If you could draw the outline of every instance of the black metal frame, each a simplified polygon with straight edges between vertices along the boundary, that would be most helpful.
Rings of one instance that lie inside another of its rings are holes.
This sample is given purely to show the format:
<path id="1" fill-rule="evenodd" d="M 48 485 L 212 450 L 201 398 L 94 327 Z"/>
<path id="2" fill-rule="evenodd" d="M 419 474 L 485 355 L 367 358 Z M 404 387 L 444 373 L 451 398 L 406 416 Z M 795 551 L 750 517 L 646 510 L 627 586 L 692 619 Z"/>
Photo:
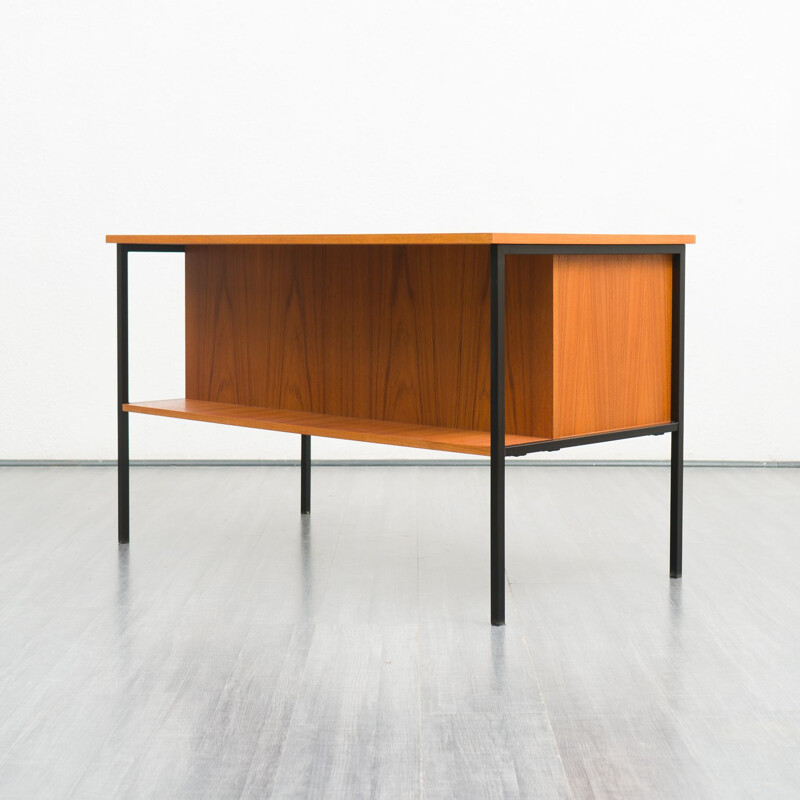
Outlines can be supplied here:
<path id="1" fill-rule="evenodd" d="M 300 506 L 301 514 L 308 515 L 311 511 L 311 435 L 301 435 L 301 499 Z"/>
<path id="2" fill-rule="evenodd" d="M 671 434 L 670 525 L 670 578 L 680 578 L 682 573 L 683 440 L 684 317 L 685 313 L 685 245 L 506 245 L 492 244 L 490 248 L 491 324 L 491 387 L 490 546 L 491 620 L 493 625 L 503 625 L 505 621 L 505 576 L 504 473 L 506 456 L 522 456 L 532 452 L 555 451 L 563 448 L 643 436 Z M 563 255 L 601 254 L 672 254 L 671 407 L 671 422 L 663 424 L 505 446 L 505 258 L 510 255 Z"/>
<path id="3" fill-rule="evenodd" d="M 651 435 L 655 436 L 675 432 L 678 427 L 676 423 L 671 422 L 657 425 L 621 429 L 593 434 L 570 436 L 557 439 L 543 440 L 527 443 L 507 446 L 505 450 L 506 456 L 521 456 L 536 452 L 553 452 L 565 448 Z"/>
<path id="4" fill-rule="evenodd" d="M 128 364 L 128 248 L 124 245 L 117 245 L 117 418 L 118 442 L 118 544 L 129 544 L 129 518 L 130 514 L 129 481 L 129 422 L 128 413 L 122 410 L 123 405 L 128 402 L 129 371 Z"/>
<path id="5" fill-rule="evenodd" d="M 505 621 L 505 459 L 506 452 L 505 439 L 505 252 L 498 246 L 492 244 L 490 255 L 491 357 L 490 378 L 491 383 L 490 434 L 490 529 L 491 625 L 503 625 Z"/>
<path id="6" fill-rule="evenodd" d="M 122 410 L 123 405 L 129 402 L 128 319 L 128 253 L 133 252 L 185 252 L 184 245 L 130 244 L 117 244 L 117 417 L 118 441 L 118 544 L 128 544 L 130 533 L 130 468 L 129 445 L 129 413 Z"/>
<path id="7" fill-rule="evenodd" d="M 129 443 L 129 413 L 123 410 L 123 405 L 129 402 L 128 317 L 128 253 L 133 252 L 185 252 L 185 245 L 131 244 L 117 244 L 117 417 L 118 441 L 118 544 L 128 544 L 130 536 L 130 466 Z M 311 435 L 301 435 L 301 514 L 310 514 L 311 502 Z"/>
<path id="8" fill-rule="evenodd" d="M 682 575 L 682 536 L 683 502 L 684 373 L 685 263 L 685 245 L 673 254 L 672 267 L 673 282 L 672 287 L 672 343 L 671 382 L 671 416 L 677 427 L 672 433 L 671 450 L 670 536 L 670 577 L 679 579 Z"/>
<path id="9" fill-rule="evenodd" d="M 491 361 L 490 536 L 491 618 L 492 625 L 503 625 L 505 621 L 505 457 L 641 436 L 671 434 L 670 527 L 670 578 L 681 578 L 682 568 L 684 320 L 685 308 L 685 245 L 494 245 L 490 246 Z M 672 254 L 671 423 L 505 446 L 505 260 L 508 255 L 549 255 L 572 254 Z M 122 406 L 129 401 L 128 326 L 128 253 L 133 252 L 185 252 L 184 245 L 117 244 L 117 412 L 118 434 L 118 542 L 128 544 L 130 531 L 130 489 L 129 419 Z M 301 435 L 301 514 L 310 514 L 311 482 L 311 436 Z"/>

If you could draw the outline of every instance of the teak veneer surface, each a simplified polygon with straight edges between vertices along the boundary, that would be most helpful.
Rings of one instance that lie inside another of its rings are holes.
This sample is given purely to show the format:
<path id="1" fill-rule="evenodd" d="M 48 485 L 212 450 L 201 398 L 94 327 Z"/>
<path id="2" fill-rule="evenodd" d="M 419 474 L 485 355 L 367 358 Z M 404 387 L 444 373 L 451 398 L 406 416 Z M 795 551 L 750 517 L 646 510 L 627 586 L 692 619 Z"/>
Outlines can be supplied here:
<path id="1" fill-rule="evenodd" d="M 186 397 L 192 400 L 487 433 L 490 425 L 489 246 L 342 246 L 231 245 L 186 247 Z M 506 430 L 508 434 L 544 439 L 662 423 L 670 420 L 671 255 L 508 255 L 506 274 Z"/>
<path id="2" fill-rule="evenodd" d="M 489 249 L 484 246 L 308 246 L 264 245 L 260 246 L 188 246 L 186 252 L 186 398 L 198 400 L 464 430 L 489 431 Z M 530 433 L 512 426 L 508 433 Z"/>
<path id="3" fill-rule="evenodd" d="M 294 411 L 246 406 L 187 399 L 174 399 L 123 404 L 123 411 L 292 433 L 479 455 L 490 455 L 490 436 L 488 432 L 441 428 L 365 419 L 361 419 Z M 506 445 L 521 444 L 536 440 L 531 437 L 506 435 Z"/>
<path id="4" fill-rule="evenodd" d="M 129 244 L 216 245 L 261 245 L 265 244 L 322 245 L 372 245 L 483 244 L 606 245 L 688 244 L 695 243 L 695 235 L 647 235 L 575 234 L 495 233 L 425 233 L 421 234 L 321 234 L 231 235 L 106 235 L 106 243 Z"/>
<path id="5" fill-rule="evenodd" d="M 505 358 L 506 383 L 505 398 L 507 431 L 523 432 L 546 439 L 552 438 L 554 433 L 554 353 L 553 256 L 507 256 L 506 263 L 506 315 Z"/>
<path id="6" fill-rule="evenodd" d="M 656 255 L 584 255 L 554 256 L 553 263 L 553 392 L 554 422 L 551 435 L 555 438 L 600 431 L 670 422 L 672 256 Z"/>

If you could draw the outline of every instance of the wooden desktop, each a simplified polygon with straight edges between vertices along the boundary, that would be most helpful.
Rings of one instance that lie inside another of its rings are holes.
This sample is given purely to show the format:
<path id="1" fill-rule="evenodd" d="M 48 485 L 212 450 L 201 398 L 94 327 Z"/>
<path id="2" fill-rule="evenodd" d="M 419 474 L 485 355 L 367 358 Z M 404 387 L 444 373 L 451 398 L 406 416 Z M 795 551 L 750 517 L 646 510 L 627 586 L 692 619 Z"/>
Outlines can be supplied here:
<path id="1" fill-rule="evenodd" d="M 490 456 L 490 523 L 491 623 L 504 623 L 504 469 L 505 457 L 636 436 L 671 433 L 670 576 L 681 575 L 683 424 L 683 323 L 685 246 L 694 236 L 632 236 L 514 234 L 255 236 L 107 236 L 117 247 L 119 512 L 118 542 L 129 542 L 129 465 L 128 414 L 134 412 L 301 434 L 301 513 L 310 513 L 310 436 L 320 436 Z M 128 254 L 139 251 L 184 251 L 186 299 L 186 389 L 184 398 L 130 403 L 128 395 Z"/>

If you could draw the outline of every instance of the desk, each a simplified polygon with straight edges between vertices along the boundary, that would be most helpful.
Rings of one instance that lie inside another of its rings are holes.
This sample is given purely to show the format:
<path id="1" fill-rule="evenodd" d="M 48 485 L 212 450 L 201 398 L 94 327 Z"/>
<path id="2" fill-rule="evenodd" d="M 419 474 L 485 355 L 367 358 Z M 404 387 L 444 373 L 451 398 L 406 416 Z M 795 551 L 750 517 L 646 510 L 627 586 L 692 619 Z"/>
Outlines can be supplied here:
<path id="1" fill-rule="evenodd" d="M 107 236 L 117 246 L 119 543 L 129 542 L 129 413 L 140 413 L 295 433 L 301 436 L 301 513 L 310 513 L 312 435 L 488 456 L 490 460 L 490 559 L 492 624 L 504 624 L 505 585 L 504 472 L 506 457 L 644 435 L 671 434 L 670 577 L 680 577 L 682 554 L 683 387 L 685 246 L 694 236 L 484 234 L 265 236 Z M 186 332 L 186 397 L 131 403 L 128 396 L 128 255 L 140 251 L 185 252 Z"/>

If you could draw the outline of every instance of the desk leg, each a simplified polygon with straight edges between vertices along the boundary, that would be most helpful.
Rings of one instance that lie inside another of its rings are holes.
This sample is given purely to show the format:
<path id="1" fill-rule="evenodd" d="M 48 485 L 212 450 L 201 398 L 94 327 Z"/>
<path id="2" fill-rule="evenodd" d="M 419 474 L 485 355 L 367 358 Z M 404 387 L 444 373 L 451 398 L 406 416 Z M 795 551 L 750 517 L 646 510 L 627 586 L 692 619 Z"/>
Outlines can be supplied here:
<path id="1" fill-rule="evenodd" d="M 505 418 L 504 389 L 505 385 L 504 344 L 505 322 L 505 257 L 496 245 L 490 245 L 491 341 L 491 414 L 490 429 L 491 433 L 490 456 L 490 565 L 491 587 L 491 624 L 500 626 L 505 624 L 505 518 L 504 512 Z"/>
<path id="2" fill-rule="evenodd" d="M 671 434 L 671 486 L 670 509 L 670 578 L 678 578 L 682 577 L 682 517 L 683 495 L 683 432 L 680 428 Z"/>
<path id="3" fill-rule="evenodd" d="M 128 402 L 128 249 L 123 245 L 117 245 L 117 376 L 118 380 L 117 409 L 118 444 L 118 542 L 126 545 L 129 541 L 129 413 L 122 411 L 122 405 Z"/>
<path id="4" fill-rule="evenodd" d="M 672 294 L 672 360 L 671 383 L 671 419 L 678 424 L 678 429 L 671 434 L 671 485 L 670 508 L 670 578 L 680 578 L 682 574 L 682 527 L 683 505 L 683 447 L 684 405 L 683 401 L 684 351 L 685 283 L 685 246 L 673 256 L 672 275 L 673 279 Z"/>
<path id="5" fill-rule="evenodd" d="M 305 515 L 310 514 L 311 508 L 311 435 L 301 435 L 301 514 Z"/>

